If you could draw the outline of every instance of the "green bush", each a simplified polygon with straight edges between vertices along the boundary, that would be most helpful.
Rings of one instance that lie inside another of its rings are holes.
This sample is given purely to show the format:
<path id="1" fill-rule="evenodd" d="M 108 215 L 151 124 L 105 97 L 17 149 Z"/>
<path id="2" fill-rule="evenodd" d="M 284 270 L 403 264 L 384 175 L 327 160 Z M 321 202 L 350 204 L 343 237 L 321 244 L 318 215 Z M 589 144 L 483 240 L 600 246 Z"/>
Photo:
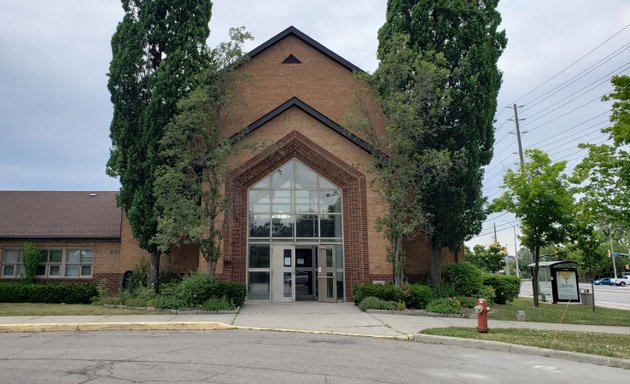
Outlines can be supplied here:
<path id="1" fill-rule="evenodd" d="M 433 297 L 436 298 L 447 298 L 452 297 L 457 295 L 454 287 L 452 283 L 446 282 L 442 282 L 439 286 L 435 287 L 433 287 Z"/>
<path id="2" fill-rule="evenodd" d="M 212 297 L 203 304 L 202 308 L 207 311 L 212 311 L 231 310 L 236 308 L 232 304 L 227 298 L 223 297 L 220 298 Z"/>
<path id="3" fill-rule="evenodd" d="M 496 294 L 494 287 L 487 285 L 483 285 L 478 297 L 486 299 L 488 303 L 488 305 L 495 304 Z"/>
<path id="4" fill-rule="evenodd" d="M 403 300 L 401 289 L 396 288 L 393 284 L 361 284 L 353 286 L 353 299 L 356 304 L 360 304 L 366 297 L 375 297 L 387 301 L 397 302 Z"/>
<path id="5" fill-rule="evenodd" d="M 158 295 L 153 301 L 155 307 L 162 309 L 178 309 L 187 307 L 187 303 L 185 301 L 178 298 L 174 296 L 168 295 Z"/>
<path id="6" fill-rule="evenodd" d="M 468 308 L 472 308 L 476 305 L 478 298 L 479 297 L 466 296 L 457 297 L 461 307 Z"/>
<path id="7" fill-rule="evenodd" d="M 487 274 L 483 276 L 483 283 L 484 285 L 493 287 L 495 291 L 495 298 L 494 302 L 498 304 L 504 304 L 517 298 L 520 292 L 520 285 L 521 283 L 519 278 L 514 276 L 496 275 Z"/>
<path id="8" fill-rule="evenodd" d="M 246 296 L 246 288 L 245 284 L 238 282 L 232 282 L 216 281 L 211 292 L 211 297 L 216 298 L 225 298 L 234 308 L 242 306 L 244 304 Z"/>
<path id="9" fill-rule="evenodd" d="M 31 283 L 34 281 L 36 275 L 37 269 L 39 263 L 42 258 L 42 253 L 34 242 L 28 241 L 24 243 L 23 248 L 22 254 L 24 266 L 24 281 Z"/>
<path id="10" fill-rule="evenodd" d="M 176 298 L 185 302 L 188 307 L 192 307 L 203 304 L 208 299 L 212 296 L 211 293 L 214 282 L 207 273 L 195 272 L 184 277 L 177 287 L 175 293 Z"/>
<path id="11" fill-rule="evenodd" d="M 403 299 L 405 304 L 407 308 L 418 309 L 422 309 L 426 308 L 427 304 L 433 299 L 433 293 L 432 288 L 426 285 L 418 284 L 405 284 L 401 290 Z"/>
<path id="12" fill-rule="evenodd" d="M 460 305 L 451 299 L 447 298 L 439 298 L 433 300 L 428 304 L 426 308 L 427 312 L 449 314 L 457 314 L 461 313 L 461 309 Z"/>
<path id="13" fill-rule="evenodd" d="M 90 304 L 92 297 L 99 295 L 95 284 L 79 284 L 73 283 L 63 284 L 59 283 L 43 284 L 39 284 L 19 282 L 0 282 L 0 302 L 13 303 L 55 303 L 78 304 Z"/>
<path id="14" fill-rule="evenodd" d="M 371 310 L 369 309 L 378 310 L 397 310 L 397 303 L 394 301 L 389 301 L 376 297 L 368 296 L 363 299 L 358 305 L 361 310 Z"/>
<path id="15" fill-rule="evenodd" d="M 461 263 L 457 263 L 446 265 L 443 269 L 443 276 L 446 282 L 448 282 L 452 284 L 457 295 L 466 296 L 475 296 L 481 291 L 483 283 L 482 282 L 482 272 L 479 268 L 468 262 L 463 262 Z"/>

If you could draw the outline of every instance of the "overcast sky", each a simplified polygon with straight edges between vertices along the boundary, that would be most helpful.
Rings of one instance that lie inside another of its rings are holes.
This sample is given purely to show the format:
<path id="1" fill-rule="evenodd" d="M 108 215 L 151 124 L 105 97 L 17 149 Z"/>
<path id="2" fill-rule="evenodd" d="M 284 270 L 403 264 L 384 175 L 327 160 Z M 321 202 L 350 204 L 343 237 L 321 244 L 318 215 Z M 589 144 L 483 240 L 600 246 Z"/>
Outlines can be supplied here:
<path id="1" fill-rule="evenodd" d="M 0 190 L 115 190 L 119 188 L 118 181 L 105 175 L 105 166 L 109 153 L 109 130 L 112 108 L 106 86 L 108 66 L 111 59 L 110 38 L 122 16 L 120 2 L 112 0 L 0 0 Z M 606 125 L 608 105 L 599 101 L 599 97 L 610 90 L 608 79 L 614 73 L 628 74 L 630 65 L 630 28 L 626 28 L 630 20 L 630 2 L 626 0 L 587 1 L 581 0 L 510 0 L 499 4 L 509 42 L 499 64 L 503 74 L 503 85 L 499 98 L 496 127 L 495 160 L 488 166 L 484 192 L 490 198 L 498 196 L 501 174 L 517 161 L 515 136 L 509 132 L 514 129 L 513 110 L 504 108 L 516 102 L 524 105 L 521 110 L 524 147 L 540 147 L 549 152 L 554 160 L 569 160 L 572 165 L 584 155 L 576 149 L 578 142 L 601 142 L 606 139 L 597 132 Z M 214 0 L 210 46 L 226 40 L 229 27 L 244 26 L 256 37 L 246 48 L 250 50 L 292 25 L 364 70 L 371 72 L 376 68 L 377 29 L 384 23 L 386 0 L 339 1 L 268 0 L 264 1 Z M 500 242 L 513 250 L 512 225 L 518 225 L 509 215 L 496 215 L 484 225 L 484 232 L 474 242 L 489 243 L 493 237 L 488 230 L 496 223 Z M 610 38 L 607 42 L 554 78 L 556 74 Z"/>

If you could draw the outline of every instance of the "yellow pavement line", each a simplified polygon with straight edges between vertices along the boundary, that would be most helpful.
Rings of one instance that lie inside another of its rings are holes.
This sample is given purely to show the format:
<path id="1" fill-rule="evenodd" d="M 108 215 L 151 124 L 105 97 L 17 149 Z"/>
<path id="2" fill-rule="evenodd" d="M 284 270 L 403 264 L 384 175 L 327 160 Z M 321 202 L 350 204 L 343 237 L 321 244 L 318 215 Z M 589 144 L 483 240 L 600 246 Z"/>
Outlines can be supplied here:
<path id="1" fill-rule="evenodd" d="M 343 332 L 312 330 L 273 328 L 228 325 L 220 322 L 113 322 L 109 323 L 36 323 L 14 324 L 0 324 L 0 333 L 19 332 L 47 332 L 70 331 L 131 331 L 154 330 L 242 330 L 271 331 L 293 333 L 320 334 L 348 336 L 353 336 L 368 337 L 380 339 L 413 340 L 413 335 L 403 335 L 397 336 L 377 335 Z"/>

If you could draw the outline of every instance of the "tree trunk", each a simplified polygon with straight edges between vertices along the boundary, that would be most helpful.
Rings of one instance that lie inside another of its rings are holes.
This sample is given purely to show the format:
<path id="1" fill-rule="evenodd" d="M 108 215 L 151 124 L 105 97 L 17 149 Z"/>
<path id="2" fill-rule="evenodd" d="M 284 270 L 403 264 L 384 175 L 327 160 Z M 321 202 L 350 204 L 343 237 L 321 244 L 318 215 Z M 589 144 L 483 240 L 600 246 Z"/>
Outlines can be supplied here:
<path id="1" fill-rule="evenodd" d="M 404 279 L 403 265 L 402 246 L 402 239 L 399 237 L 394 240 L 394 244 L 392 259 L 393 270 L 394 278 L 394 282 L 395 286 L 399 288 L 402 286 Z"/>
<path id="2" fill-rule="evenodd" d="M 160 259 L 160 254 L 156 251 L 151 254 L 150 266 L 149 273 L 149 286 L 154 292 L 159 293 L 159 281 Z"/>
<path id="3" fill-rule="evenodd" d="M 431 251 L 430 264 L 430 278 L 432 286 L 436 288 L 440 285 L 441 281 L 441 249 L 439 248 L 432 247 Z"/>
<path id="4" fill-rule="evenodd" d="M 534 304 L 535 308 L 539 306 L 539 286 L 538 282 L 539 270 L 539 257 L 540 247 L 536 247 L 534 253 L 534 267 L 532 275 L 533 294 Z"/>

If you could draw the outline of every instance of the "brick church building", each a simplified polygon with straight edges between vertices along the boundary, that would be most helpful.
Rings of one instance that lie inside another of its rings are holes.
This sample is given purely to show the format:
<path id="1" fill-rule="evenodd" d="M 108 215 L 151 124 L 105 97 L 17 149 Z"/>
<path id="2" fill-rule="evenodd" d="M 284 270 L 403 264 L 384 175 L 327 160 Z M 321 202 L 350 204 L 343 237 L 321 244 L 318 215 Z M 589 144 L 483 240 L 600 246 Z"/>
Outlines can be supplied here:
<path id="1" fill-rule="evenodd" d="M 373 149 L 365 137 L 344 127 L 345 116 L 355 110 L 354 93 L 363 86 L 352 74 L 360 69 L 295 28 L 289 27 L 249 53 L 250 60 L 237 70 L 247 72 L 248 80 L 237 87 L 234 117 L 223 136 L 237 138 L 235 154 L 230 160 L 230 173 L 225 188 L 233 203 L 224 226 L 223 255 L 217 264 L 216 273 L 219 279 L 247 283 L 248 298 L 279 301 L 314 300 L 335 302 L 351 300 L 352 285 L 393 280 L 391 266 L 386 260 L 387 240 L 375 228 L 375 219 L 386 212 L 386 208 L 370 182 Z M 37 280 L 93 281 L 114 291 L 119 288 L 122 274 L 150 256 L 138 246 L 123 212 L 116 205 L 114 192 L 60 192 L 0 191 L 0 279 L 17 279 L 22 272 L 21 249 L 25 240 L 35 241 L 45 256 L 37 271 Z M 407 253 L 406 274 L 411 280 L 426 279 L 429 273 L 430 243 L 420 235 L 414 242 L 404 244 Z M 194 247 L 182 246 L 160 261 L 162 268 L 176 274 L 206 269 L 205 261 Z M 371 111 L 377 132 L 384 135 L 385 119 L 372 102 Z M 444 251 L 443 263 L 453 262 L 453 256 Z"/>

